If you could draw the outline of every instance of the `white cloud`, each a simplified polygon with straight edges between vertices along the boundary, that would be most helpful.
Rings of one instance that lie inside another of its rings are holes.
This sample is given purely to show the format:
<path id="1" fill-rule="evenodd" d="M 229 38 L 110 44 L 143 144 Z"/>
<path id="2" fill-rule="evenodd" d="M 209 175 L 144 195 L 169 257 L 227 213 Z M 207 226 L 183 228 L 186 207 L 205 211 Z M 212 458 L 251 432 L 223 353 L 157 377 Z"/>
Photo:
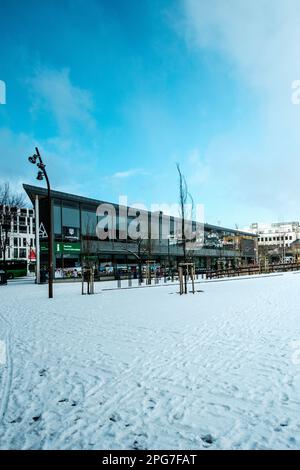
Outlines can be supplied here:
<path id="1" fill-rule="evenodd" d="M 34 149 L 32 147 L 34 140 L 29 136 L 22 133 L 16 134 L 6 127 L 0 128 L 0 144 L 1 166 L 0 183 L 9 182 L 13 191 L 19 192 L 22 191 L 22 184 L 30 175 L 30 171 L 31 169 L 27 159 L 33 153 Z"/>
<path id="2" fill-rule="evenodd" d="M 280 214 L 290 217 L 299 217 L 299 211 L 297 202 L 300 197 L 300 187 L 298 183 L 300 168 L 299 152 L 300 148 L 300 107 L 291 104 L 292 82 L 300 78 L 299 46 L 300 42 L 300 2 L 295 0 L 203 0 L 184 0 L 185 22 L 184 33 L 189 47 L 198 48 L 200 54 L 203 49 L 214 50 L 227 62 L 231 77 L 240 83 L 257 104 L 256 115 L 256 124 L 262 126 L 258 133 L 249 128 L 247 135 L 240 136 L 234 129 L 226 135 L 216 135 L 207 148 L 205 154 L 206 163 L 210 168 L 210 176 L 215 179 L 217 188 L 221 178 L 236 200 L 244 203 L 245 210 L 255 206 L 259 218 L 259 212 L 265 207 L 272 212 L 274 219 Z M 244 118 L 247 123 L 247 109 L 244 109 Z"/>
<path id="3" fill-rule="evenodd" d="M 33 102 L 31 110 L 34 115 L 44 112 L 49 113 L 54 117 L 60 133 L 63 134 L 74 132 L 74 128 L 79 127 L 85 131 L 94 131 L 96 128 L 96 123 L 93 117 L 93 102 L 91 94 L 87 91 L 76 86 L 70 81 L 70 73 L 68 69 L 59 70 L 42 68 L 37 70 L 35 75 L 27 81 L 31 88 Z"/>
<path id="4" fill-rule="evenodd" d="M 226 0 L 213 0 L 209 1 L 185 0 L 186 21 L 188 38 L 201 47 L 212 47 L 225 54 L 235 68 L 235 73 L 240 74 L 243 79 L 255 87 L 260 87 L 265 92 L 269 90 L 271 94 L 275 88 L 279 92 L 278 85 L 290 79 L 291 73 L 296 75 L 300 73 L 299 54 L 299 46 L 300 32 L 299 27 L 300 5 L 299 0 Z"/>
<path id="5" fill-rule="evenodd" d="M 90 149 L 82 146 L 73 139 L 66 137 L 57 137 L 45 139 L 38 139 L 33 135 L 20 133 L 16 133 L 7 128 L 0 128 L 0 144 L 1 168 L 0 183 L 8 181 L 14 191 L 22 191 L 22 183 L 34 184 L 41 184 L 36 181 L 37 168 L 28 162 L 28 157 L 35 152 L 35 146 L 37 146 L 41 154 L 46 165 L 51 184 L 53 188 L 72 193 L 86 194 L 93 188 L 95 196 L 98 195 L 101 170 L 100 165 L 98 172 L 96 167 L 95 156 L 99 154 L 99 150 L 97 144 L 91 143 Z M 92 164 L 94 170 L 91 172 Z"/>
<path id="6" fill-rule="evenodd" d="M 92 114 L 93 106 L 91 95 L 86 91 L 75 86 L 71 81 L 67 70 L 58 71 L 53 69 L 40 69 L 35 75 L 28 80 L 32 97 L 32 111 L 35 120 L 42 120 L 47 125 L 47 117 L 51 116 L 57 126 L 52 135 L 46 138 L 39 138 L 38 131 L 30 134 L 18 133 L 4 127 L 0 128 L 1 181 L 9 181 L 14 188 L 21 190 L 24 182 L 35 184 L 36 168 L 28 163 L 27 158 L 34 153 L 37 145 L 46 164 L 52 187 L 64 191 L 85 194 L 93 187 L 95 195 L 97 195 L 101 169 L 100 152 L 100 133 L 97 127 Z"/>
<path id="7" fill-rule="evenodd" d="M 139 175 L 147 175 L 147 171 L 146 173 L 143 169 L 137 168 L 135 169 L 131 169 L 121 172 L 117 172 L 112 175 L 112 178 L 119 179 L 124 179 Z"/>

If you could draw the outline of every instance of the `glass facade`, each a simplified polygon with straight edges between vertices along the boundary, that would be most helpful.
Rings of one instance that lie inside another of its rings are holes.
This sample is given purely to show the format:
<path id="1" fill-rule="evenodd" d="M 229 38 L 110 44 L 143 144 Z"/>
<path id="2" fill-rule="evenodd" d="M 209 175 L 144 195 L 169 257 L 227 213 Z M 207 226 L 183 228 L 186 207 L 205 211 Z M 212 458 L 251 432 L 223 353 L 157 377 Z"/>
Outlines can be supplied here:
<path id="1" fill-rule="evenodd" d="M 119 265 L 137 265 L 137 259 L 132 253 L 138 250 L 137 241 L 130 240 L 126 233 L 126 225 L 133 224 L 134 217 L 127 215 L 127 224 L 124 215 L 124 207 L 119 217 L 118 208 L 114 209 L 117 217 L 115 235 L 114 239 L 98 240 L 96 232 L 97 224 L 106 217 L 105 212 L 99 217 L 96 213 L 99 202 L 55 192 L 53 199 L 53 248 L 55 269 L 70 269 L 81 265 L 84 257 L 93 258 L 98 266 L 102 268 L 107 265 L 115 267 Z M 204 229 L 204 244 L 191 253 L 196 267 L 209 268 L 234 266 L 243 260 L 248 263 L 255 262 L 255 237 L 240 233 L 236 230 L 229 230 L 205 224 Z M 183 249 L 182 240 L 178 234 L 178 228 L 181 224 L 181 219 L 174 217 L 169 218 L 169 234 L 167 238 L 165 232 L 162 228 L 162 222 L 166 216 L 157 212 L 158 228 L 158 238 L 149 242 L 145 237 L 143 241 L 149 244 L 146 250 L 144 244 L 141 250 L 147 252 L 146 258 L 156 262 L 162 266 L 176 266 L 183 258 Z M 44 196 L 40 200 L 40 221 L 48 232 L 47 206 Z M 47 248 L 43 248 L 41 262 L 47 262 Z M 41 245 L 47 244 L 47 236 L 45 240 L 41 239 Z M 146 214 L 146 218 L 150 219 L 150 213 Z M 196 230 L 194 222 L 191 230 Z M 152 230 L 150 222 L 148 230 Z M 42 191 L 39 187 L 36 191 Z"/>
<path id="2" fill-rule="evenodd" d="M 95 209 L 91 208 L 83 207 L 81 211 L 81 230 L 82 236 L 96 237 L 97 216 L 96 213 Z"/>
<path id="3" fill-rule="evenodd" d="M 99 241 L 96 234 L 97 223 L 105 218 L 106 214 L 97 217 L 96 211 L 97 207 L 89 205 L 55 201 L 53 209 L 54 221 L 54 232 L 55 240 L 69 241 L 70 243 L 81 242 L 81 252 L 70 251 L 62 244 L 62 251 L 56 254 L 56 266 L 63 267 L 80 264 L 82 256 L 93 256 L 100 264 L 107 263 L 123 264 L 133 263 L 137 260 L 130 254 L 131 246 L 135 246 L 136 242 L 126 238 L 124 228 L 126 222 L 123 215 L 119 217 L 117 212 L 115 240 L 109 240 Z M 204 244 L 198 255 L 194 252 L 197 266 L 205 268 L 211 267 L 226 266 L 230 260 L 232 266 L 236 264 L 237 254 L 247 246 L 247 256 L 253 258 L 254 240 L 250 238 L 243 244 L 236 233 L 218 228 L 206 226 L 204 233 Z M 161 239 L 162 230 L 159 216 L 159 238 L 151 242 L 152 252 L 150 256 L 165 264 L 172 259 L 175 264 L 182 258 L 182 243 L 176 239 L 176 231 L 180 224 L 180 220 L 170 217 L 170 240 Z M 134 216 L 127 216 L 127 227 L 133 224 Z M 192 230 L 196 230 L 196 223 L 192 222 Z M 127 253 L 122 243 L 129 247 Z"/>
<path id="4" fill-rule="evenodd" d="M 80 228 L 80 214 L 79 207 L 78 205 L 64 202 L 62 206 L 62 226 L 65 227 L 69 227 Z"/>
<path id="5" fill-rule="evenodd" d="M 54 225 L 53 223 L 55 237 L 60 239 L 62 234 L 62 228 L 61 209 L 61 204 L 56 202 L 54 202 L 54 206 L 53 210 L 54 214 Z"/>

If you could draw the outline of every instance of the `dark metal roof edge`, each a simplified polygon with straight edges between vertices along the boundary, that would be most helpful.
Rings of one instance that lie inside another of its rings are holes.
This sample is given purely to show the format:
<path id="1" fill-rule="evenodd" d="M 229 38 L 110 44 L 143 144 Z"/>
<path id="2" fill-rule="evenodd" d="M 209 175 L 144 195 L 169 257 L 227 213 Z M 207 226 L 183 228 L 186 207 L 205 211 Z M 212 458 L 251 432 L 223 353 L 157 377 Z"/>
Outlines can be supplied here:
<path id="1" fill-rule="evenodd" d="M 72 201 L 88 203 L 92 204 L 107 203 L 108 205 L 108 202 L 85 197 L 59 191 L 51 189 L 51 196 L 54 198 L 58 198 L 67 200 Z M 26 184 L 23 184 L 23 187 L 26 192 L 30 198 L 32 200 L 33 200 L 32 195 L 32 193 L 43 196 L 47 196 L 47 189 L 45 188 L 40 187 Z"/>

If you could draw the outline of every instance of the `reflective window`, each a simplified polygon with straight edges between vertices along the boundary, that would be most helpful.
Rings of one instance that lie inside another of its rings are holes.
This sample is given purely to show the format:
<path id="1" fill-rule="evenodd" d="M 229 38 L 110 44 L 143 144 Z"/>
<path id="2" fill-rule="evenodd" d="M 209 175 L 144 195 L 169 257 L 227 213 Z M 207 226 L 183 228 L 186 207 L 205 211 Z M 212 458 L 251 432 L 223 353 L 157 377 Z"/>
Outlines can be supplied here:
<path id="1" fill-rule="evenodd" d="M 93 210 L 82 210 L 81 214 L 82 220 L 82 225 L 81 229 L 82 231 L 82 235 L 89 235 L 96 236 L 96 231 L 97 221 L 96 210 L 92 211 Z"/>
<path id="2" fill-rule="evenodd" d="M 64 227 L 68 227 L 79 228 L 80 226 L 80 217 L 79 208 L 73 205 L 69 205 L 65 204 L 64 205 L 62 209 L 62 224 Z"/>
<path id="3" fill-rule="evenodd" d="M 61 229 L 61 207 L 57 205 L 54 205 L 54 233 L 58 235 L 60 235 L 62 230 Z"/>
<path id="4" fill-rule="evenodd" d="M 62 207 L 62 225 L 63 239 L 69 241 L 78 241 L 80 236 L 80 217 L 79 206 L 76 204 L 68 203 L 64 203 Z"/>

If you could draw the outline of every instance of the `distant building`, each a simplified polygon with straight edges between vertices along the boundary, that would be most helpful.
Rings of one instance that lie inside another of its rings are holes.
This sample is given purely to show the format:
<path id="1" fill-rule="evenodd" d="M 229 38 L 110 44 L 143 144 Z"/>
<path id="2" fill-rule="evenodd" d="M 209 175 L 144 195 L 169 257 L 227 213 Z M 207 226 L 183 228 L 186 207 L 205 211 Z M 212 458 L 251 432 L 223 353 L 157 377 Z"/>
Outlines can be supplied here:
<path id="1" fill-rule="evenodd" d="M 9 230 L 9 241 L 6 250 L 6 260 L 25 260 L 29 263 L 35 263 L 35 225 L 34 210 L 30 208 L 16 208 L 11 221 L 11 226 Z M 0 211 L 4 210 L 4 206 L 0 206 Z M 0 260 L 3 259 L 2 253 L 0 253 Z"/>
<path id="2" fill-rule="evenodd" d="M 283 246 L 290 247 L 291 244 L 300 237 L 300 222 L 283 222 L 281 223 L 272 223 L 266 224 L 252 223 L 246 230 L 252 233 L 255 233 L 258 237 L 258 246 L 274 246 L 281 247 Z"/>
<path id="3" fill-rule="evenodd" d="M 259 256 L 261 258 L 268 258 L 269 261 L 276 262 L 285 262 L 286 258 L 294 256 L 294 248 L 296 240 L 300 239 L 300 222 L 292 222 L 266 223 L 253 223 L 248 227 L 245 230 L 257 235 Z"/>

